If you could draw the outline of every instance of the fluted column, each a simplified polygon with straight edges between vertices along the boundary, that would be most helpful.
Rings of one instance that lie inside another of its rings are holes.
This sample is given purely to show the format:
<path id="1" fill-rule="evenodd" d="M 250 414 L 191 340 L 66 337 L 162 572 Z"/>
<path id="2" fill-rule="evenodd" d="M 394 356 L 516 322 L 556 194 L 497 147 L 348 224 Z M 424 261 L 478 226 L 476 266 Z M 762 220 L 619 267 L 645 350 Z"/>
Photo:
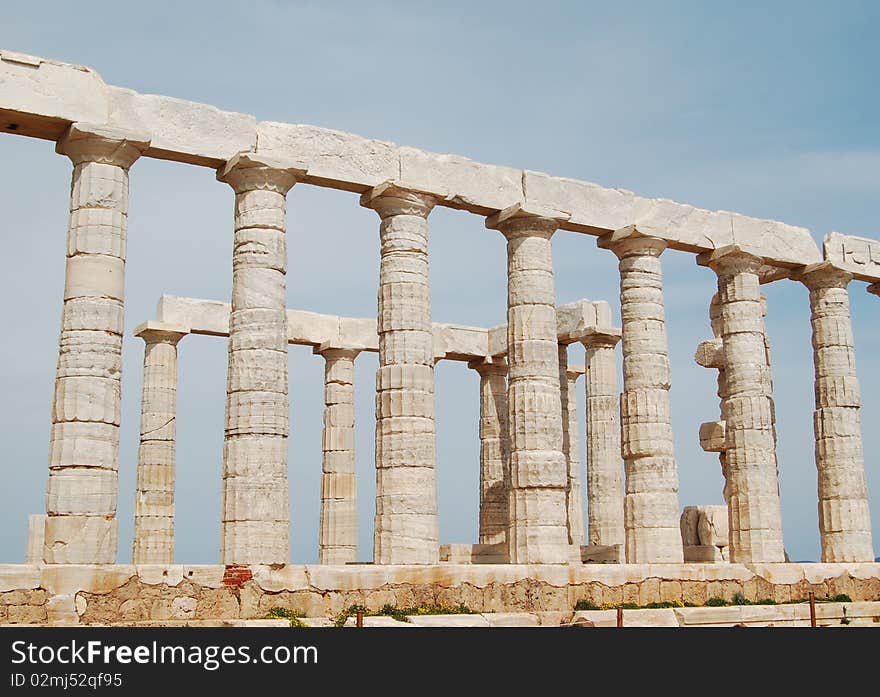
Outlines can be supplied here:
<path id="1" fill-rule="evenodd" d="M 508 534 L 510 563 L 567 563 L 570 558 L 567 521 L 567 504 L 568 470 L 562 447 L 562 415 L 551 238 L 559 224 L 557 219 L 527 213 L 514 207 L 487 218 L 486 227 L 500 230 L 507 240 L 508 266 L 508 398 L 511 450 L 510 524 Z"/>
<path id="2" fill-rule="evenodd" d="M 252 153 L 240 153 L 218 170 L 218 180 L 228 183 L 235 191 L 232 297 L 230 319 L 222 507 L 221 561 L 225 564 L 258 564 L 287 563 L 289 556 L 289 499 L 287 479 L 288 379 L 286 300 L 286 194 L 304 172 L 303 168 Z"/>
<path id="3" fill-rule="evenodd" d="M 599 246 L 610 249 L 619 259 L 624 385 L 620 406 L 623 457 L 625 461 L 626 485 L 624 508 L 626 559 L 628 563 L 683 562 L 683 554 L 679 520 L 677 464 L 674 455 L 669 397 L 671 378 L 668 353 L 660 256 L 667 246 L 664 240 L 644 235 L 634 228 L 626 228 L 599 238 Z"/>
<path id="4" fill-rule="evenodd" d="M 588 522 L 588 545 L 625 545 L 624 513 L 624 494 L 620 440 L 618 377 L 615 347 L 620 340 L 620 336 L 609 334 L 597 334 L 583 341 L 586 353 L 586 459 Z"/>
<path id="5" fill-rule="evenodd" d="M 770 383 L 758 271 L 762 263 L 761 259 L 734 245 L 700 255 L 698 262 L 710 266 L 717 274 L 726 389 L 721 405 L 722 419 L 725 423 L 725 458 L 730 540 L 730 561 L 739 563 L 784 561 L 780 502 L 778 487 L 771 397 L 768 393 Z"/>
<path id="6" fill-rule="evenodd" d="M 154 322 L 147 322 L 136 329 L 134 334 L 145 341 L 139 450 L 138 455 L 132 564 L 172 564 L 174 560 L 174 498 L 175 476 L 177 365 L 177 343 L 188 333 L 186 328 Z"/>
<path id="7" fill-rule="evenodd" d="M 560 383 L 563 433 L 563 452 L 565 456 L 567 468 L 567 482 L 566 495 L 568 540 L 570 544 L 579 547 L 584 544 L 583 509 L 579 448 L 579 421 L 577 411 L 577 398 L 576 381 L 583 374 L 583 370 L 571 369 L 568 364 L 568 350 L 566 345 L 560 344 L 558 348 L 558 357 L 560 369 Z"/>
<path id="8" fill-rule="evenodd" d="M 818 470 L 819 520 L 823 562 L 869 562 L 874 560 L 871 527 L 860 420 L 860 391 L 857 375 L 847 287 L 853 275 L 827 262 L 806 267 L 796 278 L 808 287 L 810 296 L 815 378 L 815 405 L 814 420 L 816 465 Z"/>
<path id="9" fill-rule="evenodd" d="M 492 362 L 479 359 L 469 362 L 469 366 L 480 374 L 480 414 L 479 435 L 480 439 L 479 510 L 479 544 L 498 544 L 506 542 L 509 516 L 510 469 L 507 388 L 507 365 L 503 360 Z"/>
<path id="10" fill-rule="evenodd" d="M 381 255 L 378 300 L 379 366 L 377 375 L 376 416 L 376 464 L 377 472 L 374 562 L 378 564 L 434 564 L 439 560 L 435 454 L 434 359 L 429 278 L 427 218 L 436 201 L 431 196 L 384 184 L 364 194 L 360 203 L 377 211 L 381 219 L 380 230 Z"/>
<path id="11" fill-rule="evenodd" d="M 322 466 L 319 547 L 319 564 L 342 564 L 357 561 L 357 487 L 355 463 L 354 362 L 360 351 L 356 349 L 326 348 L 319 351 L 325 360 L 324 401 L 325 405 L 322 444 Z"/>
<path id="12" fill-rule="evenodd" d="M 117 526 L 118 466 L 124 302 L 124 270 L 126 257 L 129 169 L 149 144 L 147 136 L 74 122 L 57 143 L 56 151 L 69 157 L 74 164 L 67 243 L 64 300 L 52 416 L 43 559 L 48 563 L 110 564 L 116 562 L 118 538 Z"/>

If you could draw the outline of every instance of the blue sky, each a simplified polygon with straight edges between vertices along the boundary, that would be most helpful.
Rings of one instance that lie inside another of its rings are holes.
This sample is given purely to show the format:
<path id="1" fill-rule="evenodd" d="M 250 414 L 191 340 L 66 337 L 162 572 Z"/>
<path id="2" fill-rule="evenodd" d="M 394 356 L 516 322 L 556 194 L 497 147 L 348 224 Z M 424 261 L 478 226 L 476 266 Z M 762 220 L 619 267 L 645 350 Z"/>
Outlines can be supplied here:
<path id="1" fill-rule="evenodd" d="M 880 132 L 876 127 L 879 5 L 869 2 L 742 2 L 731 5 L 705 2 L 253 2 L 46 2 L 5 15 L 0 31 L 0 47 L 90 66 L 111 84 L 208 103 L 265 119 L 318 125 L 489 162 L 550 172 L 706 207 L 777 219 L 810 228 L 817 242 L 830 230 L 880 238 Z M 7 136 L 0 139 L 0 198 L 5 267 L 0 277 L 5 329 L 0 349 L 0 432 L 2 461 L 0 560 L 23 560 L 27 513 L 43 510 L 50 411 L 62 292 L 70 165 L 49 143 Z M 161 293 L 229 300 L 233 192 L 204 168 L 144 159 L 132 168 L 126 330 L 153 316 Z M 289 196 L 288 306 L 351 316 L 373 316 L 378 266 L 377 215 L 359 207 L 354 195 L 298 185 Z M 786 547 L 793 559 L 818 559 L 816 475 L 812 449 L 812 361 L 807 290 L 783 281 L 767 288 L 779 435 L 780 478 Z M 222 339 L 189 336 L 181 343 L 178 433 L 177 559 L 186 562 L 214 562 L 218 557 L 226 345 Z M 707 313 L 715 276 L 684 253 L 663 254 L 673 379 L 672 398 L 681 505 L 722 502 L 718 458 L 699 451 L 698 423 L 718 418 L 715 374 L 692 363 L 696 344 L 710 335 Z M 430 215 L 434 320 L 488 326 L 505 321 L 505 256 L 503 239 L 471 214 L 441 209 Z M 438 472 L 442 542 L 476 542 L 478 378 L 464 364 L 443 362 L 437 368 Z M 293 562 L 316 561 L 323 361 L 304 347 L 290 347 L 291 432 L 290 469 Z M 855 281 L 850 290 L 864 405 L 862 414 L 875 537 L 880 539 L 880 474 L 878 470 L 880 407 L 880 302 Z M 560 231 L 554 241 L 558 301 L 607 298 L 617 307 L 616 259 L 589 236 Z M 129 561 L 143 352 L 141 341 L 127 336 L 124 347 L 123 421 L 120 472 L 120 561 Z M 360 559 L 370 559 L 373 482 L 372 388 L 376 357 L 362 354 L 357 365 Z"/>

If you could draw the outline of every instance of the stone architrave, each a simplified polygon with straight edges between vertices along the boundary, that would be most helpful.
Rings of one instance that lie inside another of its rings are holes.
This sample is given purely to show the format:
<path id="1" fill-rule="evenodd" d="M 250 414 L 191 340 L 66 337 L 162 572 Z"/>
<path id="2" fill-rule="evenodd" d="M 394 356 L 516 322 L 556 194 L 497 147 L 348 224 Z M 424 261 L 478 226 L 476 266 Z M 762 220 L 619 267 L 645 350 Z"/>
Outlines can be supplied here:
<path id="1" fill-rule="evenodd" d="M 503 360 L 490 362 L 482 359 L 477 359 L 469 363 L 469 367 L 477 371 L 480 377 L 480 458 L 479 543 L 489 545 L 506 543 L 509 523 L 510 467 L 507 388 L 507 365 Z"/>
<path id="2" fill-rule="evenodd" d="M 620 405 L 622 447 L 626 476 L 624 507 L 626 559 L 628 563 L 682 563 L 683 553 L 679 524 L 678 477 L 673 445 L 669 397 L 671 380 L 666 329 L 660 256 L 667 246 L 666 241 L 640 233 L 636 227 L 627 227 L 599 238 L 598 246 L 612 250 L 619 259 L 624 384 Z"/>
<path id="3" fill-rule="evenodd" d="M 73 123 L 57 142 L 56 151 L 69 157 L 74 165 L 71 193 L 63 310 L 53 406 L 43 559 L 48 563 L 109 564 L 116 562 L 118 538 L 117 506 L 125 263 L 126 257 L 129 169 L 149 145 L 148 136 L 82 123 Z"/>
<path id="4" fill-rule="evenodd" d="M 579 442 L 579 421 L 577 411 L 577 379 L 583 374 L 583 370 L 570 369 L 568 363 L 568 345 L 560 344 L 558 348 L 563 435 L 563 451 L 565 455 L 568 475 L 566 494 L 568 543 L 579 548 L 584 544 L 583 503 L 580 469 Z"/>
<path id="5" fill-rule="evenodd" d="M 288 399 L 288 377 L 286 296 L 287 241 L 286 236 L 286 194 L 305 173 L 304 166 L 246 152 L 236 155 L 218 170 L 217 179 L 230 185 L 235 193 L 232 294 L 230 320 L 223 481 L 221 559 L 223 564 L 262 564 L 287 563 L 289 556 L 289 499 L 287 479 Z"/>
<path id="6" fill-rule="evenodd" d="M 551 238 L 564 214 L 553 211 L 531 213 L 516 205 L 489 217 L 485 226 L 501 231 L 507 239 L 508 265 L 508 398 L 511 450 L 510 526 L 508 533 L 510 563 L 568 563 L 571 547 L 568 543 L 567 507 L 568 469 L 562 447 L 563 440 L 557 329 Z"/>
<path id="7" fill-rule="evenodd" d="M 379 368 L 377 374 L 376 419 L 376 464 L 377 472 L 374 564 L 436 564 L 439 559 L 439 541 L 435 463 L 434 355 L 430 297 L 427 217 L 437 200 L 432 196 L 386 183 L 362 194 L 361 204 L 375 210 L 380 215 L 380 240 L 381 250 L 378 300 Z"/>
<path id="8" fill-rule="evenodd" d="M 589 545 L 602 546 L 620 545 L 622 550 L 625 543 L 623 469 L 621 458 L 618 377 L 615 348 L 621 336 L 612 334 L 595 334 L 582 341 L 586 352 L 586 471 L 588 520 L 587 539 Z"/>
<path id="9" fill-rule="evenodd" d="M 354 368 L 359 349 L 322 348 L 317 351 L 325 358 L 324 401 L 325 405 L 322 441 L 322 467 L 319 542 L 319 564 L 346 564 L 357 560 L 357 484 L 355 458 Z"/>
<path id="10" fill-rule="evenodd" d="M 819 521 L 823 562 L 870 562 L 874 560 L 871 526 L 860 421 L 860 389 L 857 375 L 847 287 L 853 275 L 827 262 L 807 267 L 794 277 L 808 287 L 810 296 L 815 378 L 815 406 L 814 419 L 816 464 L 818 472 Z"/>
<path id="11" fill-rule="evenodd" d="M 188 332 L 186 328 L 155 322 L 148 322 L 136 329 L 134 334 L 145 341 L 140 432 L 137 469 L 132 564 L 172 564 L 174 560 L 174 530 L 175 508 L 174 500 L 176 433 L 176 400 L 178 376 L 178 343 Z"/>
<path id="12" fill-rule="evenodd" d="M 735 244 L 698 256 L 698 263 L 709 266 L 717 273 L 726 389 L 721 405 L 722 419 L 725 424 L 725 459 L 730 541 L 730 561 L 739 563 L 784 561 L 780 500 L 779 496 L 772 411 L 772 397 L 767 393 L 770 384 L 759 277 L 762 259 Z"/>

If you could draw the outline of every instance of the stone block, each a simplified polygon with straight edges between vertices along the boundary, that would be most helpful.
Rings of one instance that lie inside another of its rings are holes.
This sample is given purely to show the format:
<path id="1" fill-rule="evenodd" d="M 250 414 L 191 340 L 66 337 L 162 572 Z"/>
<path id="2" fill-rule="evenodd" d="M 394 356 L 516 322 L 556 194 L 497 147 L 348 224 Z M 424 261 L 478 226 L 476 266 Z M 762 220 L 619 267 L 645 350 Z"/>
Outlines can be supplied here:
<path id="1" fill-rule="evenodd" d="M 131 90 L 110 86 L 107 91 L 109 102 L 109 121 L 112 126 L 145 132 L 151 135 L 151 145 L 147 152 L 148 156 L 215 168 L 219 167 L 239 152 L 254 150 L 257 144 L 256 119 L 251 115 L 223 111 L 213 106 L 160 95 L 140 94 Z"/>
<path id="2" fill-rule="evenodd" d="M 358 192 L 363 192 L 386 181 L 397 179 L 400 171 L 398 148 L 392 143 L 364 138 L 350 133 L 307 125 L 272 122 L 260 122 L 257 126 L 257 151 L 273 155 L 282 155 L 302 161 L 309 167 L 305 180 L 310 183 Z"/>
<path id="3" fill-rule="evenodd" d="M 399 150 L 400 158 L 400 185 L 435 194 L 445 199 L 444 204 L 482 215 L 487 215 L 506 208 L 523 200 L 522 185 L 522 170 L 480 163 L 458 155 L 438 154 L 402 146 Z"/>

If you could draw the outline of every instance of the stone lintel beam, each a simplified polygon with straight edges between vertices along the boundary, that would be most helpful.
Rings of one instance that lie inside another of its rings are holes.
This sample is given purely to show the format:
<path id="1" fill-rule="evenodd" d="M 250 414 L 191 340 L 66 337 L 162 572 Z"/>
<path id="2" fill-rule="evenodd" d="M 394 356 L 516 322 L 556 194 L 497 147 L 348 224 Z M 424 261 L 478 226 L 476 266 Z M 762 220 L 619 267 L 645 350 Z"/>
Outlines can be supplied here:
<path id="1" fill-rule="evenodd" d="M 864 281 L 872 285 L 876 288 L 880 282 L 880 241 L 868 238 L 846 235 L 836 232 L 830 232 L 825 238 L 823 243 L 824 259 L 833 263 L 837 266 L 850 272 L 856 280 Z M 868 292 L 877 293 L 876 289 Z"/>
<path id="2" fill-rule="evenodd" d="M 631 191 L 534 171 L 481 163 L 459 155 L 441 154 L 311 125 L 258 121 L 254 116 L 224 110 L 205 104 L 108 85 L 94 69 L 0 49 L 0 81 L 5 85 L 0 101 L 0 118 L 7 133 L 56 140 L 70 122 L 82 121 L 147 132 L 153 137 L 145 156 L 216 168 L 236 152 L 245 150 L 300 159 L 308 164 L 307 184 L 361 193 L 390 178 L 422 189 L 448 191 L 441 204 L 486 217 L 518 200 L 528 206 L 553 208 L 571 214 L 560 226 L 573 232 L 601 235 L 634 222 L 668 240 L 671 248 L 697 253 L 735 240 L 755 240 L 769 257 L 784 265 L 796 266 L 820 260 L 822 255 L 808 230 L 776 221 L 760 219 L 721 210 L 712 211 L 673 201 L 639 196 Z M 851 255 L 861 253 L 864 240 L 837 235 L 855 241 L 842 251 Z"/>

